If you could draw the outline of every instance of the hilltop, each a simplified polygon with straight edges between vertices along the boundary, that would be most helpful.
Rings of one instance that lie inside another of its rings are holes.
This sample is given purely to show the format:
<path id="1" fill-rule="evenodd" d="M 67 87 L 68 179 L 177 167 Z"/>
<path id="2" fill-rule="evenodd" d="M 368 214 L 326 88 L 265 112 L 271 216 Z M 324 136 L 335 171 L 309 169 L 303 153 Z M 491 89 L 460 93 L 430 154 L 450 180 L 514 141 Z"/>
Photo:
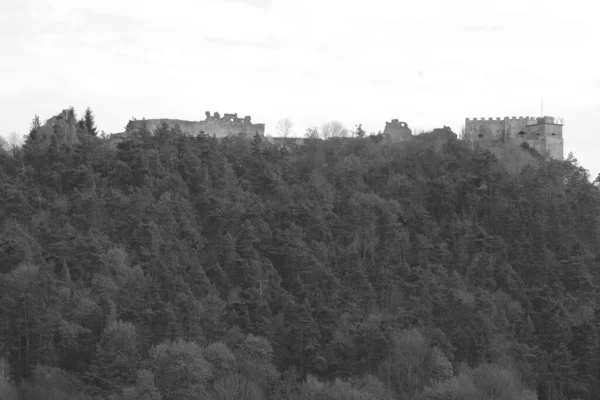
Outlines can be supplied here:
<path id="1" fill-rule="evenodd" d="M 21 149 L 0 152 L 0 357 L 0 395 L 4 399 L 46 399 L 49 393 L 62 399 L 407 399 L 591 399 L 600 396 L 600 310 L 596 300 L 600 294 L 600 192 L 574 157 L 558 161 L 519 146 L 500 148 L 498 153 L 531 158 L 523 168 L 511 169 L 490 150 L 478 148 L 445 128 L 394 143 L 381 134 L 362 137 L 270 141 L 260 135 L 190 135 L 168 124 L 159 124 L 153 132 L 141 127 L 112 145 L 68 113 L 45 124 L 35 124 Z"/>

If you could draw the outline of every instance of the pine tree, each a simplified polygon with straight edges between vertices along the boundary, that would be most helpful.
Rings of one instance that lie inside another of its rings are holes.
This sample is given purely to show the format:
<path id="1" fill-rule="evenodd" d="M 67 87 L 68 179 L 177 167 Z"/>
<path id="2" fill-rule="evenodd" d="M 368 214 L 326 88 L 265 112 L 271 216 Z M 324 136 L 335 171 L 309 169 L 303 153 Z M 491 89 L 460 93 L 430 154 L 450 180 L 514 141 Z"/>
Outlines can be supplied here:
<path id="1" fill-rule="evenodd" d="M 35 114 L 35 115 L 31 123 L 29 134 L 33 138 L 35 138 L 35 134 L 37 133 L 41 126 L 40 118 L 38 114 Z"/>
<path id="2" fill-rule="evenodd" d="M 66 110 L 67 122 L 76 121 L 76 117 L 77 119 L 75 108 L 72 106 L 71 106 Z"/>
<path id="3" fill-rule="evenodd" d="M 97 136 L 97 129 L 95 125 L 95 121 L 93 113 L 90 107 L 88 107 L 85 111 L 84 117 L 83 119 L 85 128 L 87 129 L 88 134 L 90 134 L 94 136 Z"/>
<path id="4" fill-rule="evenodd" d="M 365 137 L 366 135 L 366 131 L 362 128 L 362 124 L 358 124 L 360 125 L 357 125 L 354 132 L 353 132 L 356 137 L 361 138 Z"/>

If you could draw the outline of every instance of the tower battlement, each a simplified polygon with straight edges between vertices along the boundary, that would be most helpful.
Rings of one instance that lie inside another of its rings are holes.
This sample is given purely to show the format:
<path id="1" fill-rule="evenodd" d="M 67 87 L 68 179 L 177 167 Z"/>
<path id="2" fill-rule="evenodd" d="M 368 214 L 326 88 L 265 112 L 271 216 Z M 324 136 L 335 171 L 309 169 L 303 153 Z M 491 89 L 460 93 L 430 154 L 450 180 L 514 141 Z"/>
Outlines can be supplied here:
<path id="1" fill-rule="evenodd" d="M 519 121 L 524 120 L 528 121 L 533 119 L 534 121 L 537 117 L 523 116 L 518 116 L 520 117 L 513 116 L 511 117 L 508 116 L 503 118 L 499 117 L 491 118 L 493 117 L 483 118 L 466 118 L 466 121 L 471 122 L 477 121 L 481 122 L 490 121 L 502 121 L 506 120 L 513 121 Z M 552 117 L 544 117 L 547 118 L 554 118 Z"/>

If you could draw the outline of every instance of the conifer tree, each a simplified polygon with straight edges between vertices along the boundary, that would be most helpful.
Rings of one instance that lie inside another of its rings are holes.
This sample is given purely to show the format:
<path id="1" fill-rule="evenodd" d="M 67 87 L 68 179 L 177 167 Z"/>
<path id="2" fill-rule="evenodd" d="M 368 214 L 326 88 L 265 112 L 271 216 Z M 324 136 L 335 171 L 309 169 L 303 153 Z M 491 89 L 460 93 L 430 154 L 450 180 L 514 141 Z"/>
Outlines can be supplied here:
<path id="1" fill-rule="evenodd" d="M 31 123 L 30 128 L 29 135 L 34 136 L 40 128 L 41 126 L 40 118 L 38 114 L 35 114 L 35 115 Z"/>
<path id="2" fill-rule="evenodd" d="M 74 107 L 72 106 L 70 106 L 66 111 L 67 120 L 70 122 L 71 121 L 75 121 L 76 119 L 76 112 Z"/>
<path id="3" fill-rule="evenodd" d="M 362 128 L 362 124 L 358 124 L 360 125 L 357 125 L 354 132 L 353 133 L 356 137 L 361 138 L 365 137 L 366 135 L 366 131 Z"/>
<path id="4" fill-rule="evenodd" d="M 92 111 L 90 107 L 88 107 L 85 111 L 84 117 L 83 119 L 83 123 L 88 133 L 94 136 L 97 136 L 97 129 L 95 125 L 95 119 Z"/>

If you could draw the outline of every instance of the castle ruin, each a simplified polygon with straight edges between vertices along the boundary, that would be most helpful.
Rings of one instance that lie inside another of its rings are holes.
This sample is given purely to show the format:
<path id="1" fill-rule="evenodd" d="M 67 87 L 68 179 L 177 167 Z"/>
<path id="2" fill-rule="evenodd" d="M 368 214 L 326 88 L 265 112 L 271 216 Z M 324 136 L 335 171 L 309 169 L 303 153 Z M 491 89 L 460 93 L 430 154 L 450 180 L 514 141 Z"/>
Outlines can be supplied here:
<path id="1" fill-rule="evenodd" d="M 563 122 L 562 118 L 558 118 L 546 116 L 542 117 L 514 117 L 482 119 L 472 119 L 466 118 L 465 129 L 465 135 L 471 142 L 486 147 L 491 147 L 495 144 L 503 142 L 514 141 L 517 143 L 527 143 L 541 154 L 550 156 L 556 159 L 563 160 Z"/>
<path id="2" fill-rule="evenodd" d="M 412 131 L 408 127 L 407 122 L 401 122 L 397 119 L 394 119 L 390 122 L 386 122 L 385 128 L 383 133 L 387 140 L 391 142 L 396 142 L 408 140 L 412 137 Z"/>
<path id="3" fill-rule="evenodd" d="M 169 127 L 179 126 L 182 132 L 193 135 L 197 135 L 201 132 L 219 138 L 223 138 L 231 134 L 243 134 L 251 136 L 258 134 L 264 138 L 265 124 L 255 124 L 251 122 L 251 117 L 247 116 L 240 118 L 235 114 L 225 114 L 222 118 L 217 111 L 212 115 L 207 111 L 205 121 L 189 121 L 173 119 L 153 119 L 137 120 L 133 121 L 128 130 L 129 131 L 139 128 L 145 123 L 150 132 L 153 132 L 161 123 L 166 122 Z"/>

